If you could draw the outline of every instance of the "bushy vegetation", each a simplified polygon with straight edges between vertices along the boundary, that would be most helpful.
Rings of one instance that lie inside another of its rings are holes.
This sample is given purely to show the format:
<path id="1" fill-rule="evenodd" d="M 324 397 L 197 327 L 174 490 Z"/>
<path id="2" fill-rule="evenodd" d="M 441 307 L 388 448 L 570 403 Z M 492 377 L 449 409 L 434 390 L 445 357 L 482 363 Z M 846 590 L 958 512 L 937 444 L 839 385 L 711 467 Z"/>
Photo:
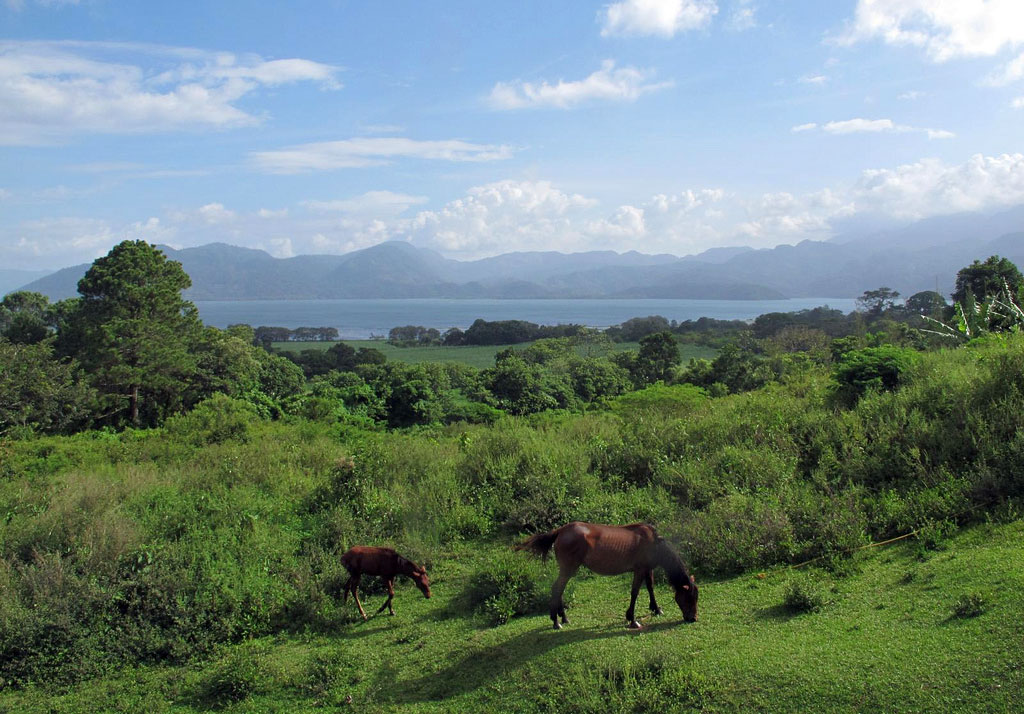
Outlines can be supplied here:
<path id="1" fill-rule="evenodd" d="M 255 640 L 288 633 L 329 634 L 353 620 L 338 598 L 346 577 L 339 555 L 356 543 L 390 544 L 432 571 L 442 591 L 452 554 L 485 551 L 488 557 L 459 565 L 459 607 L 497 626 L 544 609 L 551 569 L 506 548 L 514 539 L 573 520 L 655 523 L 702 579 L 815 560 L 837 573 L 848 554 L 871 542 L 916 533 L 919 558 L 928 560 L 964 526 L 995 512 L 1020 513 L 1024 488 L 1024 335 L 995 326 L 963 347 L 938 347 L 881 309 L 871 331 L 834 337 L 801 323 L 744 333 L 710 360 L 681 365 L 672 326 L 641 337 L 638 351 L 608 355 L 594 334 L 542 339 L 523 349 L 502 351 L 488 370 L 449 363 L 401 364 L 349 349 L 320 350 L 334 364 L 321 372 L 258 348 L 251 328 L 205 329 L 173 294 L 182 277 L 134 243 L 124 250 L 171 281 L 169 290 L 140 294 L 118 282 L 113 258 L 92 278 L 90 298 L 118 304 L 44 309 L 31 300 L 19 328 L 23 341 L 0 342 L 0 675 L 3 685 L 58 687 L 110 674 L 125 666 L 215 662 L 181 691 L 197 707 L 226 707 L 259 695 L 274 669 Z M 153 299 L 167 303 L 180 345 L 121 351 L 119 340 L 172 339 L 124 306 Z M 599 687 L 610 700 L 641 707 L 636 683 L 650 677 L 632 666 L 611 664 Z M 771 602 L 790 611 L 812 612 L 832 599 L 812 580 L 795 580 Z M 706 686 L 672 669 L 651 678 L 650 702 L 661 702 L 681 688 Z M 988 602 L 975 593 L 942 608 L 957 619 L 985 615 Z M 317 695 L 337 701 L 332 678 Z"/>

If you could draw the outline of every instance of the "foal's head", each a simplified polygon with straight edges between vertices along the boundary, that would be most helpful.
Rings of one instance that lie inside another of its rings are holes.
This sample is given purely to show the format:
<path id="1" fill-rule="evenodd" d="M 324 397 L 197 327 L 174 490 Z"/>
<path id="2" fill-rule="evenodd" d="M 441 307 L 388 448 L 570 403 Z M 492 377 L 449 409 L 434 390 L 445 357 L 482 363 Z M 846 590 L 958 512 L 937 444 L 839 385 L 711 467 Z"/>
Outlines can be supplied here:
<path id="1" fill-rule="evenodd" d="M 416 585 L 428 600 L 431 596 L 430 587 L 430 581 L 425 569 L 421 566 L 416 566 L 411 575 L 410 576 Z"/>
<path id="2" fill-rule="evenodd" d="M 694 622 L 698 620 L 697 612 L 698 588 L 692 576 L 687 576 L 688 582 L 683 582 L 676 588 L 675 599 L 682 612 L 685 622 Z"/>

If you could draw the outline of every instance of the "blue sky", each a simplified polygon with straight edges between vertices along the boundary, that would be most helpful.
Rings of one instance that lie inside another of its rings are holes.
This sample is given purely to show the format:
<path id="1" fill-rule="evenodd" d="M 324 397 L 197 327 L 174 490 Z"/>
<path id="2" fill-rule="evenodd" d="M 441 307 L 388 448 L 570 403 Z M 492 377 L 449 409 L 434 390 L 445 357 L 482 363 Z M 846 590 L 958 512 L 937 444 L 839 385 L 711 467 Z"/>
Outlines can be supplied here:
<path id="1" fill-rule="evenodd" d="M 722 245 L 772 246 L 961 211 L 995 211 L 1024 201 L 1024 2 L 1017 0 L 635 0 L 600 2 L 115 2 L 108 0 L 0 0 L 0 267 L 41 270 L 92 260 L 126 237 L 182 247 L 217 241 L 264 249 L 276 256 L 345 252 L 388 240 L 406 240 L 460 260 L 518 250 L 634 250 L 685 255 Z"/>

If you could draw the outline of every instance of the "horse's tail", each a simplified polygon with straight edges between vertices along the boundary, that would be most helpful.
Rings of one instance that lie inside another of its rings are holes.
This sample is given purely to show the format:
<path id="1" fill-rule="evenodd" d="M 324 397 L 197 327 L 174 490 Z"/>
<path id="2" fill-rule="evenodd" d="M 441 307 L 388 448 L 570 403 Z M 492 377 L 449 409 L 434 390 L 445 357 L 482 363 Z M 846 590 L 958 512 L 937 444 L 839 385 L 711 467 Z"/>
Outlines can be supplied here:
<path id="1" fill-rule="evenodd" d="M 554 544 L 560 528 L 546 533 L 537 534 L 514 546 L 515 551 L 527 550 L 541 557 L 546 560 L 550 550 Z"/>

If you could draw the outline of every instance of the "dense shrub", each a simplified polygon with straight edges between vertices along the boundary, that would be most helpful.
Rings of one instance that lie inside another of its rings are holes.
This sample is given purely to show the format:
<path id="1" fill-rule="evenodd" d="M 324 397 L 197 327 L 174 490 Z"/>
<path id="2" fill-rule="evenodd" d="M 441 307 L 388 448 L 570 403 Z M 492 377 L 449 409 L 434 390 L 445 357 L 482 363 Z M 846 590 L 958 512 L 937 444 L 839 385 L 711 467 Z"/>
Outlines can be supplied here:
<path id="1" fill-rule="evenodd" d="M 835 378 L 837 385 L 836 396 L 844 404 L 851 405 L 869 390 L 893 390 L 900 384 L 904 374 L 917 359 L 918 353 L 913 350 L 886 345 L 879 347 L 872 347 L 848 352 L 843 355 L 835 370 Z"/>
<path id="2" fill-rule="evenodd" d="M 476 611 L 482 613 L 492 625 L 500 625 L 517 616 L 546 612 L 548 607 L 551 577 L 541 562 L 527 555 L 505 552 L 491 561 L 471 578 L 463 597 L 467 605 Z M 567 589 L 565 599 L 567 605 L 571 604 L 571 591 Z"/>

